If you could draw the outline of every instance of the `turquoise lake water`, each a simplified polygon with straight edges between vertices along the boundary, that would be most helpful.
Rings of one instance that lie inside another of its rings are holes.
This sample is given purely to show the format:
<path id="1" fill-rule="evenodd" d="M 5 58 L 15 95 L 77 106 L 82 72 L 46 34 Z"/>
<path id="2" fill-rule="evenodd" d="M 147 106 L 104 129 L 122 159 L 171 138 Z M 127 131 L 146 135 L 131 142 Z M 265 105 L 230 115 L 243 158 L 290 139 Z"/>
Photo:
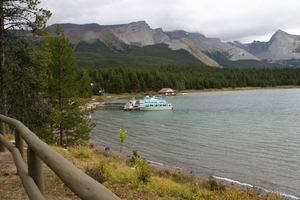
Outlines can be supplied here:
<path id="1" fill-rule="evenodd" d="M 275 192 L 279 191 L 285 196 L 295 199 L 300 199 L 300 89 L 262 89 L 262 90 L 189 93 L 183 96 L 165 97 L 167 101 L 173 105 L 175 109 L 168 111 L 124 111 L 120 108 L 112 109 L 97 109 L 93 115 L 93 120 L 97 125 L 91 133 L 91 139 L 114 150 L 118 150 L 120 146 L 118 135 L 119 127 L 127 131 L 127 139 L 124 144 L 123 151 L 126 155 L 131 155 L 133 150 L 137 150 L 142 157 L 151 161 L 180 168 L 201 175 L 211 176 L 233 182 L 258 187 L 268 192 Z"/>

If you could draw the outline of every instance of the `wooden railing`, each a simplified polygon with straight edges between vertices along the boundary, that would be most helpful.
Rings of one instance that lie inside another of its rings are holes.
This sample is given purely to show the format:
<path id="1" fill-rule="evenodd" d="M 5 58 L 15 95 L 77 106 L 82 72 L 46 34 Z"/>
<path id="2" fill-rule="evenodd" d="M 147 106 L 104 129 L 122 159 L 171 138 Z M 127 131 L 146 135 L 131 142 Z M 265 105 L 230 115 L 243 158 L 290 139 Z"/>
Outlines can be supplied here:
<path id="1" fill-rule="evenodd" d="M 43 162 L 64 182 L 66 186 L 72 190 L 79 198 L 86 200 L 98 200 L 102 199 L 109 200 L 121 199 L 94 179 L 87 175 L 42 141 L 38 137 L 19 121 L 0 114 L 0 152 L 4 152 L 6 148 L 11 152 L 19 175 L 28 196 L 32 200 L 37 200 L 45 199 L 43 195 L 44 191 L 43 166 Z M 15 127 L 15 145 L 14 145 L 4 137 L 5 133 L 5 123 Z M 23 140 L 28 144 L 27 153 L 27 157 L 28 169 L 23 158 L 23 153 L 24 149 L 23 144 Z"/>

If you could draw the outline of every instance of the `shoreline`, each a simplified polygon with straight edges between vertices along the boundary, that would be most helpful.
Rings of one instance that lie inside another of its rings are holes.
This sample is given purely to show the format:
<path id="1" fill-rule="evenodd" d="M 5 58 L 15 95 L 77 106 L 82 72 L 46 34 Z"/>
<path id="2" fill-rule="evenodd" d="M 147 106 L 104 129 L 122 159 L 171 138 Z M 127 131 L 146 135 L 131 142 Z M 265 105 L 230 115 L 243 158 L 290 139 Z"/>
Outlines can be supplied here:
<path id="1" fill-rule="evenodd" d="M 211 174 L 207 174 L 199 172 L 195 173 L 186 169 L 180 168 L 182 167 L 172 166 L 166 165 L 162 163 L 156 162 L 149 160 L 146 159 L 150 167 L 154 170 L 168 170 L 172 172 L 180 172 L 185 176 L 191 176 L 195 178 L 196 180 L 200 182 L 211 179 L 215 180 L 224 185 L 227 187 L 236 187 L 244 191 L 246 191 L 250 189 L 254 191 L 256 191 L 261 195 L 274 194 L 276 195 L 278 191 L 273 191 L 257 186 L 235 180 L 230 179 L 225 177 L 219 177 Z M 131 156 L 118 151 L 110 149 L 108 153 L 109 156 L 113 156 L 123 160 L 127 161 Z M 88 144 L 93 146 L 98 150 L 105 152 L 105 146 L 98 142 L 93 140 L 90 140 Z M 293 195 L 283 193 L 279 192 L 280 196 L 282 200 L 300 200 L 300 198 Z"/>
<path id="2" fill-rule="evenodd" d="M 238 91 L 257 90 L 277 89 L 293 89 L 300 88 L 300 86 L 296 85 L 280 85 L 282 86 L 277 86 L 273 87 L 269 86 L 265 87 L 248 87 L 250 86 L 244 87 L 229 88 L 215 89 L 208 89 L 192 90 L 188 90 L 176 91 L 175 96 L 181 93 L 193 93 L 210 92 L 214 92 L 233 91 Z M 131 93 L 113 94 L 109 94 L 103 93 L 103 95 L 93 95 L 90 101 L 91 105 L 94 102 L 99 102 L 101 103 L 110 101 L 122 98 L 133 97 L 142 97 L 146 95 L 155 95 L 158 93 L 154 91 L 147 91 L 149 92 L 137 93 Z"/>
<path id="3" fill-rule="evenodd" d="M 243 87 L 229 88 L 215 89 L 211 89 L 193 90 L 182 90 L 181 92 L 189 93 L 206 92 L 212 92 L 229 91 L 241 91 L 246 90 L 244 91 L 251 90 L 257 90 L 274 89 L 289 89 L 300 88 L 300 86 L 292 85 L 284 85 L 280 86 L 277 86 L 273 87 L 269 86 L 265 87 Z"/>

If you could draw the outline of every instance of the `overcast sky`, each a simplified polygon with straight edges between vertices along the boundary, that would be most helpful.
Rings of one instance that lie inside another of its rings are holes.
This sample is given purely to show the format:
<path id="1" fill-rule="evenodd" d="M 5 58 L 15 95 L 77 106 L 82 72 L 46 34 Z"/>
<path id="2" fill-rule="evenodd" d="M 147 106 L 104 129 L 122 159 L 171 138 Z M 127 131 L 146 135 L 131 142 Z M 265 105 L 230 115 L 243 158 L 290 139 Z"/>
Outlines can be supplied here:
<path id="1" fill-rule="evenodd" d="M 272 35 L 279 29 L 291 34 L 300 35 L 300 0 L 281 0 L 277 1 L 273 0 L 41 0 L 41 7 L 46 8 L 52 12 L 52 16 L 48 23 L 50 25 L 56 23 L 73 23 L 77 24 L 94 23 L 102 25 L 127 24 L 133 22 L 145 20 L 152 29 L 161 28 L 165 31 L 182 30 L 190 32 L 199 32 L 210 38 L 219 38 L 223 41 L 229 41 L 252 42 L 253 40 L 264 41 L 268 41 Z"/>

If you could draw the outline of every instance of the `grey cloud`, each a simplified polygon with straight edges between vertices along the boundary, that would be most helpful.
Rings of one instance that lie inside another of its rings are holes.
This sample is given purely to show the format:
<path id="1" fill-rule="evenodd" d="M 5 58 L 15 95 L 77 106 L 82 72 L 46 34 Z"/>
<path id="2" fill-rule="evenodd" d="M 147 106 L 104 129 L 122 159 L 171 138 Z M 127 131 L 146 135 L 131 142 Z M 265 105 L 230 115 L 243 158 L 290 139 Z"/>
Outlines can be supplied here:
<path id="1" fill-rule="evenodd" d="M 53 17 L 50 19 L 49 24 L 58 23 L 76 23 L 80 24 L 87 23 L 97 23 L 103 25 L 120 24 L 124 24 L 136 21 L 145 20 L 151 28 L 161 28 L 165 31 L 178 30 L 185 30 L 191 32 L 198 32 L 203 34 L 207 37 L 214 37 L 219 38 L 224 41 L 229 41 L 238 40 L 242 42 L 249 42 L 263 38 L 267 41 L 276 30 L 281 29 L 289 33 L 289 30 L 294 30 L 293 34 L 300 34 L 299 20 L 300 16 L 298 9 L 300 5 L 300 1 L 296 0 L 277 1 L 269 0 L 245 0 L 241 1 L 229 0 L 224 1 L 214 0 L 207 1 L 197 0 L 166 0 L 162 1 L 156 0 L 151 1 L 147 0 L 66 0 L 62 1 L 52 0 L 42 0 L 41 6 L 47 8 L 53 13 Z"/>

